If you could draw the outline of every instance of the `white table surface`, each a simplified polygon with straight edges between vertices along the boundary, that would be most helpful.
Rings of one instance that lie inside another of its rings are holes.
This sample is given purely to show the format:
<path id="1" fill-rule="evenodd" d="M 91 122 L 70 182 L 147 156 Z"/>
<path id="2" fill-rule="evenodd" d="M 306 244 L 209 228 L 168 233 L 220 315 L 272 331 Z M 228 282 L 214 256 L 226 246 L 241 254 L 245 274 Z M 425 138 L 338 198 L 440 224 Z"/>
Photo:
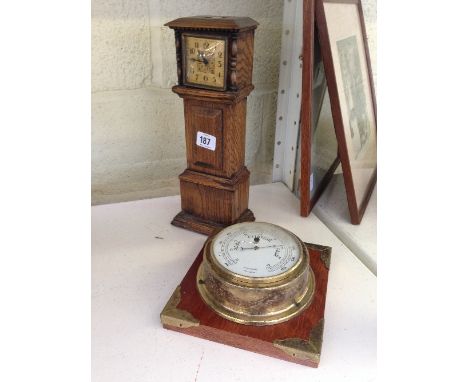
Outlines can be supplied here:
<path id="1" fill-rule="evenodd" d="M 356 256 L 375 274 L 377 274 L 377 247 L 376 243 L 377 229 L 376 223 L 377 217 L 377 185 L 374 189 L 361 222 L 358 226 L 351 224 L 350 219 L 343 174 L 335 174 L 315 207 L 314 206 L 313 212 Z"/>
<path id="2" fill-rule="evenodd" d="M 205 240 L 205 236 L 171 226 L 170 221 L 180 209 L 180 197 L 176 196 L 92 207 L 92 382 L 199 381 L 360 381 L 376 380 L 376 278 L 325 225 L 312 214 L 307 218 L 300 218 L 298 201 L 282 183 L 251 186 L 249 205 L 259 221 L 266 221 L 278 224 L 296 233 L 302 240 L 333 247 L 325 313 L 325 327 L 321 361 L 318 370 L 163 329 L 159 317 L 160 312 L 194 260 Z"/>

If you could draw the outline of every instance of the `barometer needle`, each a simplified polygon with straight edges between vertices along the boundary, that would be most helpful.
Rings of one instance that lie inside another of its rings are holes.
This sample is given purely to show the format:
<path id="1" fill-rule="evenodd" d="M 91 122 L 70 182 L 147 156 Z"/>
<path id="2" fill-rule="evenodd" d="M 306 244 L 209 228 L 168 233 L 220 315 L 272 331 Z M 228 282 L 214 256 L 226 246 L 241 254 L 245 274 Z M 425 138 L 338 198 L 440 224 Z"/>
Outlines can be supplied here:
<path id="1" fill-rule="evenodd" d="M 271 245 L 269 246 L 265 246 L 259 247 L 257 246 L 253 247 L 249 247 L 243 248 L 245 247 L 240 247 L 241 250 L 247 250 L 252 249 L 256 250 L 266 248 L 270 248 L 284 246 L 282 245 Z"/>

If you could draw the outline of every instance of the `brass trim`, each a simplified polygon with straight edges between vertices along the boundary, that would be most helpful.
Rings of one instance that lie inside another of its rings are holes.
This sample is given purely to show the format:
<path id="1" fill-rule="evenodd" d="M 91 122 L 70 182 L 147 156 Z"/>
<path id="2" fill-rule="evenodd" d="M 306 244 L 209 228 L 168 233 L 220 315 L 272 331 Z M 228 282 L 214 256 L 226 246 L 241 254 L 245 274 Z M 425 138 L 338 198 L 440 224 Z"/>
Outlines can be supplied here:
<path id="1" fill-rule="evenodd" d="M 330 268 L 331 255 L 332 249 L 331 247 L 319 245 L 318 244 L 304 243 L 306 247 L 320 252 L 320 258 L 325 267 L 328 269 Z"/>
<path id="2" fill-rule="evenodd" d="M 317 325 L 310 330 L 309 336 L 309 340 L 304 340 L 299 338 L 295 338 L 276 340 L 273 343 L 274 346 L 282 350 L 290 356 L 304 360 L 311 360 L 314 362 L 319 363 L 320 359 L 323 336 L 324 321 L 322 318 Z"/>
<path id="3" fill-rule="evenodd" d="M 248 286 L 240 284 L 235 284 L 219 278 L 214 274 L 212 269 L 204 267 L 203 262 L 198 269 L 196 285 L 202 301 L 222 317 L 239 324 L 260 326 L 277 324 L 288 320 L 298 315 L 310 305 L 314 297 L 316 285 L 315 276 L 311 268 L 307 267 L 299 277 L 282 284 L 260 288 L 253 286 Z M 217 286 L 211 282 L 207 285 L 207 280 L 213 280 L 213 277 L 223 284 Z M 297 287 L 301 287 L 301 295 L 296 294 Z M 280 302 L 275 301 L 279 296 L 283 297 Z M 267 296 L 273 296 L 272 300 Z"/>
<path id="4" fill-rule="evenodd" d="M 262 288 L 270 287 L 284 283 L 295 278 L 307 268 L 309 264 L 309 256 L 304 244 L 295 234 L 277 225 L 265 222 L 255 222 L 258 223 L 269 225 L 277 228 L 285 232 L 294 238 L 298 246 L 302 251 L 296 264 L 286 272 L 278 275 L 265 277 L 251 277 L 239 275 L 228 270 L 221 265 L 213 254 L 213 248 L 214 242 L 219 235 L 222 234 L 222 231 L 208 239 L 204 249 L 204 261 L 210 263 L 211 267 L 215 269 L 216 273 L 222 275 L 224 279 L 237 284 L 243 284 L 255 287 Z M 245 223 L 239 223 L 235 225 L 251 224 L 249 221 Z"/>
<path id="5" fill-rule="evenodd" d="M 236 274 L 222 267 L 213 254 L 213 242 L 223 230 L 207 239 L 204 247 L 203 260 L 197 271 L 196 287 L 203 301 L 219 315 L 226 319 L 240 324 L 261 326 L 277 324 L 288 320 L 298 315 L 310 305 L 314 296 L 316 285 L 315 275 L 309 264 L 309 257 L 306 245 L 294 234 L 283 228 L 270 223 L 261 223 L 277 227 L 295 239 L 300 248 L 299 259 L 294 266 L 282 274 L 265 277 L 250 277 Z"/>
<path id="6" fill-rule="evenodd" d="M 199 320 L 195 319 L 192 314 L 186 311 L 182 310 L 177 307 L 181 300 L 181 287 L 179 284 L 168 301 L 160 315 L 160 318 L 163 325 L 166 325 L 181 328 L 186 328 L 195 326 L 199 326 Z"/>
<path id="7" fill-rule="evenodd" d="M 274 309 L 276 306 L 266 306 L 266 311 L 262 313 L 254 313 L 244 309 L 234 310 L 228 308 L 226 304 L 228 300 L 216 300 L 221 296 L 213 296 L 211 292 L 207 289 L 204 281 L 206 276 L 204 272 L 203 264 L 202 263 L 197 272 L 197 289 L 203 301 L 220 316 L 226 319 L 240 324 L 257 326 L 272 325 L 286 321 L 298 315 L 306 309 L 311 303 L 313 299 L 315 291 L 315 276 L 309 267 L 307 285 L 303 294 L 295 300 L 290 300 L 290 304 L 286 308 Z M 245 292 L 246 295 L 250 295 L 257 288 L 245 287 L 241 287 Z M 232 290 L 233 285 L 224 284 L 230 289 L 226 290 Z M 288 290 L 287 285 L 282 290 Z"/>

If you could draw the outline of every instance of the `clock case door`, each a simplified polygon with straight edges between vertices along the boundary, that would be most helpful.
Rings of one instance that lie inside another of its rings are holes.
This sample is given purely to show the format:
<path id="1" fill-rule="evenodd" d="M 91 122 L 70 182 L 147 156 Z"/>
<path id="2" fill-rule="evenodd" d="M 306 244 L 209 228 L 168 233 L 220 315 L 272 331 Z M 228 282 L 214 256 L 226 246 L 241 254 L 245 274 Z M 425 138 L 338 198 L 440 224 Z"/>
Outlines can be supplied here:
<path id="1" fill-rule="evenodd" d="M 241 100 L 233 104 L 221 103 L 213 103 L 190 98 L 184 99 L 184 105 L 186 124 L 186 135 L 187 167 L 190 169 L 213 175 L 229 178 L 235 175 L 244 165 L 245 153 L 244 149 L 245 143 L 245 123 L 236 120 L 238 115 L 245 115 L 246 109 L 246 99 Z M 216 137 L 216 146 L 214 151 L 197 145 L 197 134 L 200 132 Z"/>

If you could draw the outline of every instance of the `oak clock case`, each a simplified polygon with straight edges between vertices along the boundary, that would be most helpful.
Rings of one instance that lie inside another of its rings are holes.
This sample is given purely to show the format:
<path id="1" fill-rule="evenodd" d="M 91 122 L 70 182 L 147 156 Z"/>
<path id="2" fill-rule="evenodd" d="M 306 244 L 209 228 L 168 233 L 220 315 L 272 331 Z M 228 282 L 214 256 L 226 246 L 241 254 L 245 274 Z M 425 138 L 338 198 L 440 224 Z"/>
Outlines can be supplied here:
<path id="1" fill-rule="evenodd" d="M 176 19 L 166 24 L 175 31 L 176 57 L 178 84 L 171 89 L 182 98 L 184 103 L 185 130 L 187 169 L 180 176 L 181 212 L 173 219 L 172 224 L 177 226 L 208 235 L 231 224 L 256 220 L 253 214 L 248 207 L 250 173 L 244 164 L 245 158 L 245 133 L 247 97 L 253 89 L 252 80 L 254 31 L 259 23 L 249 18 L 241 17 L 220 17 L 201 16 Z"/>

